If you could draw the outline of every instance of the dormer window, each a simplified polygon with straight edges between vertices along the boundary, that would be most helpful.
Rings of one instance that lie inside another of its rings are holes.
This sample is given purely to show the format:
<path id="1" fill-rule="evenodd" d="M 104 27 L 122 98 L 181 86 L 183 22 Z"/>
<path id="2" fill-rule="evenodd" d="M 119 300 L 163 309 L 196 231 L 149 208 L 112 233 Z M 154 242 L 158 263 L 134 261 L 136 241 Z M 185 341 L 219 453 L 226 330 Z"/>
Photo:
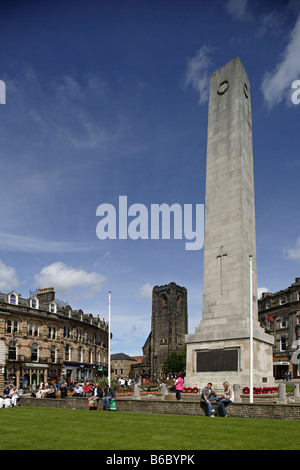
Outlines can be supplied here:
<path id="1" fill-rule="evenodd" d="M 39 301 L 37 297 L 34 297 L 30 299 L 30 307 L 36 309 L 40 308 L 39 307 Z"/>
<path id="2" fill-rule="evenodd" d="M 18 305 L 18 297 L 19 297 L 17 293 L 14 290 L 12 293 L 8 294 L 8 303 L 12 304 L 13 305 Z"/>
<path id="3" fill-rule="evenodd" d="M 49 312 L 53 313 L 57 313 L 57 306 L 55 302 L 54 301 L 50 303 L 49 306 Z"/>

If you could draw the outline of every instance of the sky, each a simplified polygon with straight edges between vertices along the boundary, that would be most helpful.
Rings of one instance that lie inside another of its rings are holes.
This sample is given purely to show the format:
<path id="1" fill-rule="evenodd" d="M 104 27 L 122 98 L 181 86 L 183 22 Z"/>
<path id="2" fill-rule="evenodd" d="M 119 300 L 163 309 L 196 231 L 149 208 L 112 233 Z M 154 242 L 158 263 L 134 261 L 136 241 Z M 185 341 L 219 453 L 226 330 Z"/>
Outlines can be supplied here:
<path id="1" fill-rule="evenodd" d="M 299 149 L 300 95 L 296 81 L 300 79 L 300 4 L 299 0 L 281 1 L 213 0 L 209 2 L 194 0 L 134 0 L 10 1 L 2 0 L 0 6 L 0 84 L 5 85 L 0 96 L 0 291 L 6 293 L 16 290 L 25 299 L 37 288 L 55 287 L 56 297 L 72 307 L 108 320 L 108 292 L 111 291 L 111 352 L 139 355 L 151 329 L 152 288 L 174 282 L 187 288 L 189 333 L 193 333 L 201 321 L 202 303 L 203 250 L 186 250 L 186 237 L 175 239 L 172 230 L 169 239 L 149 237 L 119 237 L 119 197 L 124 196 L 133 212 L 126 222 L 137 221 L 131 233 L 138 233 L 136 204 L 141 204 L 150 216 L 152 205 L 163 204 L 195 207 L 205 203 L 205 167 L 209 80 L 210 74 L 236 57 L 240 57 L 250 79 L 253 129 L 258 290 L 275 292 L 289 286 L 300 273 Z M 116 237 L 100 239 L 99 235 L 100 209 L 104 203 L 115 211 Z"/>

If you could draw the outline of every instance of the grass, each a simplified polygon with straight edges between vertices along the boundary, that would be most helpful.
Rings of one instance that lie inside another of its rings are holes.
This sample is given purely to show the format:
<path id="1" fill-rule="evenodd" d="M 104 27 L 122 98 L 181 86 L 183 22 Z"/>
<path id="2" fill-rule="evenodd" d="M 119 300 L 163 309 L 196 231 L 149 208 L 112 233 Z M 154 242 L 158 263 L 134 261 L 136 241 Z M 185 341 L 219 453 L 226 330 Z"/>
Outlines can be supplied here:
<path id="1" fill-rule="evenodd" d="M 300 431 L 300 421 L 295 421 L 233 418 L 217 418 L 213 419 L 205 417 L 149 414 L 113 412 L 100 412 L 85 410 L 67 410 L 27 407 L 19 407 L 8 409 L 0 409 L 0 450 L 205 450 L 291 450 L 300 449 L 299 437 Z"/>

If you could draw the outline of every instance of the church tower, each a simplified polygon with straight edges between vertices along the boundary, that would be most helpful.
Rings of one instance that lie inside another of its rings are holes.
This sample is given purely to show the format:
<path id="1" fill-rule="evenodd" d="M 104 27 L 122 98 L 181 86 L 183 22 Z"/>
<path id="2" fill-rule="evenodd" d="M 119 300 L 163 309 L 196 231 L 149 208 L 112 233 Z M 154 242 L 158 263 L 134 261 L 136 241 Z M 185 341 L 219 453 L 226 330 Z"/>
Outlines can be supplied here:
<path id="1" fill-rule="evenodd" d="M 153 288 L 152 301 L 152 315 L 151 328 L 150 351 L 150 374 L 153 378 L 158 377 L 163 375 L 163 364 L 165 359 L 173 352 L 178 352 L 184 348 L 185 342 L 185 336 L 188 331 L 187 296 L 187 289 L 179 286 L 172 282 L 170 284 Z"/>

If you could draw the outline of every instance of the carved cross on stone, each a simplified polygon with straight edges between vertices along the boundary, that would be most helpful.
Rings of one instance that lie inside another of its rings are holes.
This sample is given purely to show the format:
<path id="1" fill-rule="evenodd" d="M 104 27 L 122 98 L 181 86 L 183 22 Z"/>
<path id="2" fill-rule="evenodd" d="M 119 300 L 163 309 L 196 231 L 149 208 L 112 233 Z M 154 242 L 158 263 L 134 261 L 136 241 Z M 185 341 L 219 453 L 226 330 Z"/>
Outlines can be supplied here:
<path id="1" fill-rule="evenodd" d="M 227 253 L 223 253 L 223 247 L 222 245 L 220 249 L 220 253 L 216 258 L 216 259 L 220 259 L 220 292 L 222 296 L 223 294 L 223 279 L 222 281 L 223 273 L 223 265 L 222 267 L 223 262 L 223 258 L 227 256 Z"/>

